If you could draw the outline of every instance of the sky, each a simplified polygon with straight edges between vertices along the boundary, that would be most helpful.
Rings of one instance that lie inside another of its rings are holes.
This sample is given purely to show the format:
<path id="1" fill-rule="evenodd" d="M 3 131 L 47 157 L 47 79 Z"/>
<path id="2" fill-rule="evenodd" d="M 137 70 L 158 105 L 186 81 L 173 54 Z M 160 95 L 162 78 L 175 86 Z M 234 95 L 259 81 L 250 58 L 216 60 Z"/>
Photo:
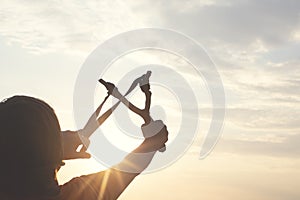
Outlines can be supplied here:
<path id="1" fill-rule="evenodd" d="M 196 95 L 199 104 L 200 124 L 197 136 L 192 145 L 184 155 L 171 165 L 159 171 L 137 177 L 119 199 L 198 199 L 217 200 L 221 199 L 294 200 L 299 199 L 300 171 L 300 103 L 300 2 L 296 0 L 281 1 L 277 0 L 207 0 L 203 1 L 189 0 L 185 1 L 131 0 L 125 2 L 117 0 L 103 1 L 34 1 L 0 0 L 0 98 L 2 99 L 18 94 L 24 94 L 41 98 L 54 107 L 60 121 L 62 129 L 76 129 L 73 112 L 73 95 L 77 77 L 84 62 L 97 46 L 117 34 L 135 29 L 152 27 L 170 29 L 187 35 L 202 45 L 216 65 L 224 86 L 226 98 L 226 117 L 221 138 L 209 156 L 199 161 L 201 145 L 211 119 L 211 104 L 208 91 L 204 89 Z M 164 52 L 145 51 L 133 53 L 115 63 L 110 69 L 113 73 L 122 65 L 156 63 L 167 65 L 176 70 L 192 84 L 194 80 L 200 85 L 204 82 L 194 75 L 187 64 Z M 63 183 L 76 176 L 107 169 L 92 157 L 88 160 L 69 161 L 59 172 L 59 182 Z M 157 111 L 157 115 L 169 123 L 171 132 L 176 133 L 176 115 L 171 115 L 170 109 L 174 109 L 173 114 L 179 111 L 175 100 L 170 102 L 158 94 L 153 101 L 166 109 L 164 113 Z M 95 99 L 105 98 L 105 90 L 98 87 L 95 93 Z M 107 77 L 117 81 L 118 76 L 110 76 L 107 70 Z M 121 73 L 127 73 L 129 67 L 123 67 Z M 158 86 L 153 88 L 153 93 L 159 93 Z M 124 148 L 134 148 L 126 144 Z"/>

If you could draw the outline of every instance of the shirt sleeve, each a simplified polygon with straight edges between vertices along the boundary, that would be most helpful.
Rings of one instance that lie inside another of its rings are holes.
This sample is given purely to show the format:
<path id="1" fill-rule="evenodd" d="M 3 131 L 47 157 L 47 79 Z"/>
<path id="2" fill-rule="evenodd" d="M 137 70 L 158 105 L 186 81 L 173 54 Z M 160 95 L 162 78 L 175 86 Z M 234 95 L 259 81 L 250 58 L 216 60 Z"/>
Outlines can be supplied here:
<path id="1" fill-rule="evenodd" d="M 100 200 L 113 200 L 117 199 L 126 188 L 138 174 L 132 173 L 123 172 L 115 169 L 109 169 L 104 171 L 97 173 L 78 177 L 73 179 L 67 183 L 61 186 L 61 192 L 63 199 L 71 199 L 75 200 L 79 199 Z"/>

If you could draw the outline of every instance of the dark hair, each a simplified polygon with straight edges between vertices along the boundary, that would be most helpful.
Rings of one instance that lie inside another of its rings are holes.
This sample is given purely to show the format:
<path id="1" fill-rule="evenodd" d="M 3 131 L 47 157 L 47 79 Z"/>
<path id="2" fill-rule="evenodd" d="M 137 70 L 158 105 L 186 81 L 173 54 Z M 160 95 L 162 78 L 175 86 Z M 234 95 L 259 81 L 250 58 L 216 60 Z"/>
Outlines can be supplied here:
<path id="1" fill-rule="evenodd" d="M 0 150 L 1 154 L 0 177 L 0 191 L 8 192 L 26 193 L 32 194 L 41 192 L 48 187 L 49 181 L 55 178 L 55 170 L 62 164 L 63 153 L 61 137 L 60 133 L 61 131 L 59 123 L 54 111 L 48 104 L 41 100 L 32 97 L 24 96 L 15 96 L 0 102 Z"/>

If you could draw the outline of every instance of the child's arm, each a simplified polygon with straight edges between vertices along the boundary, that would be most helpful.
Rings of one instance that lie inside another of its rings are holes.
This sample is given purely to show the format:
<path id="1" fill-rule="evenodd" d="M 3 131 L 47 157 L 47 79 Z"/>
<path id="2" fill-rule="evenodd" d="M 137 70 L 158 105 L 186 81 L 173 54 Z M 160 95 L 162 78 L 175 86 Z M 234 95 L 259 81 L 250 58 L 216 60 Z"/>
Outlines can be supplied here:
<path id="1" fill-rule="evenodd" d="M 168 131 L 164 125 L 159 133 L 150 137 L 146 137 L 142 144 L 129 154 L 117 165 L 107 170 L 93 174 L 82 176 L 74 179 L 67 183 L 62 186 L 62 191 L 63 199 L 75 199 L 106 200 L 113 200 L 117 199 L 132 181 L 138 175 L 148 166 L 151 161 L 157 150 L 161 148 L 167 140 L 168 136 Z M 148 132 L 151 134 L 151 130 Z"/>
<path id="2" fill-rule="evenodd" d="M 107 199 L 112 200 L 117 199 L 120 195 L 133 180 L 134 178 L 147 168 L 154 156 L 157 151 L 167 142 L 168 138 L 168 132 L 166 126 L 164 126 L 159 133 L 151 137 L 145 139 L 143 143 L 137 148 L 125 157 L 122 162 L 110 169 L 105 171 L 101 180 L 101 184 L 99 193 L 101 197 L 100 199 Z"/>

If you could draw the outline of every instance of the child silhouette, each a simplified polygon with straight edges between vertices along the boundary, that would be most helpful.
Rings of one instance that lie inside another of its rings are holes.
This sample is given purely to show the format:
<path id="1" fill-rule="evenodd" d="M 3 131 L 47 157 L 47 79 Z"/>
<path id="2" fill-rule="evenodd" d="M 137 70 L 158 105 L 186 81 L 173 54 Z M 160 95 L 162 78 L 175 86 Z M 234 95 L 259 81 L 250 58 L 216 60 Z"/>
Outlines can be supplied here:
<path id="1" fill-rule="evenodd" d="M 56 178 L 56 175 L 60 167 L 64 165 L 63 160 L 81 158 L 89 158 L 90 156 L 84 147 L 80 152 L 76 152 L 77 147 L 82 144 L 77 131 L 66 131 L 62 132 L 58 120 L 54 111 L 48 104 L 41 100 L 32 97 L 24 96 L 13 96 L 0 103 L 0 151 L 2 154 L 2 161 L 0 167 L 0 200 L 64 200 L 68 199 L 73 200 L 82 200 L 117 199 L 120 195 L 133 180 L 138 175 L 148 166 L 156 152 L 167 142 L 168 132 L 165 125 L 160 132 L 144 139 L 140 146 L 139 146 L 121 161 L 118 165 L 126 168 L 128 172 L 119 170 L 113 167 L 104 171 L 93 174 L 77 177 L 63 185 L 59 185 Z M 145 153 L 136 160 L 134 153 Z"/>

